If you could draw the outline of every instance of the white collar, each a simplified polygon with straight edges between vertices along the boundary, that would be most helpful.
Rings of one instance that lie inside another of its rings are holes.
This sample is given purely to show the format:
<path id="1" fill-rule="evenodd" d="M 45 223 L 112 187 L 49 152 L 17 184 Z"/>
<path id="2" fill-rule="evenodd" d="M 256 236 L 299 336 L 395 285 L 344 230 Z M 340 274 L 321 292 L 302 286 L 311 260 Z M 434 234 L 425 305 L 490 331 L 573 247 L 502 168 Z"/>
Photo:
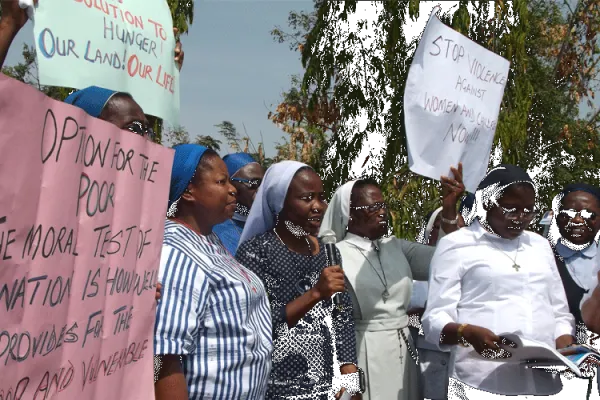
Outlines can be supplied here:
<path id="1" fill-rule="evenodd" d="M 484 228 L 478 219 L 476 219 L 467 227 L 461 229 L 469 229 L 474 235 L 476 239 L 482 239 L 485 235 L 486 239 L 498 242 L 508 243 L 514 241 L 520 240 L 520 243 L 529 243 L 530 238 L 527 230 L 523 231 L 519 237 L 515 239 L 508 239 L 502 238 L 495 234 L 491 233 Z"/>
<path id="2" fill-rule="evenodd" d="M 367 251 L 374 249 L 378 249 L 377 241 L 372 241 L 368 239 L 349 232 L 348 231 L 344 240 L 351 244 L 356 246 L 360 249 Z"/>
<path id="3" fill-rule="evenodd" d="M 244 224 L 247 220 L 247 216 L 242 215 L 236 212 L 235 212 L 232 218 L 232 219 L 240 222 L 244 222 Z"/>
<path id="4" fill-rule="evenodd" d="M 590 245 L 584 249 L 578 250 L 573 250 L 572 248 L 568 247 L 560 242 L 556 246 L 556 251 L 561 257 L 565 259 L 570 258 L 580 253 L 584 258 L 592 258 L 596 257 L 596 253 L 598 252 L 598 246 L 595 241 Z"/>

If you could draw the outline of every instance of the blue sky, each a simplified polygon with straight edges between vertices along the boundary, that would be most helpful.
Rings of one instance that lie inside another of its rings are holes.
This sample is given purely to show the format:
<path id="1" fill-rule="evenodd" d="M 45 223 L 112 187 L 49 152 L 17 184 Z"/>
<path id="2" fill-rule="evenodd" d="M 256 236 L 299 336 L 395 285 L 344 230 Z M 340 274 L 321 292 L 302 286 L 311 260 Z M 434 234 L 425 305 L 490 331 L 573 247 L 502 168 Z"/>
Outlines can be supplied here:
<path id="1" fill-rule="evenodd" d="M 281 99 L 281 93 L 289 89 L 291 75 L 302 73 L 299 53 L 291 51 L 286 44 L 279 44 L 272 39 L 270 32 L 276 25 L 287 27 L 287 18 L 290 11 L 312 10 L 313 2 L 309 0 L 301 1 L 274 0 L 270 1 L 244 0 L 224 1 L 220 0 L 196 1 L 194 22 L 188 34 L 181 37 L 186 57 L 181 74 L 181 123 L 192 135 L 211 135 L 223 141 L 216 133 L 214 126 L 224 120 L 230 120 L 243 136 L 243 123 L 249 135 L 257 146 L 262 132 L 268 157 L 274 155 L 274 145 L 285 134 L 267 119 L 268 111 L 274 109 Z M 9 52 L 6 65 L 13 65 L 21 60 L 22 42 L 32 44 L 32 26 L 30 22 L 19 34 Z M 221 154 L 226 154 L 229 150 L 223 144 Z"/>

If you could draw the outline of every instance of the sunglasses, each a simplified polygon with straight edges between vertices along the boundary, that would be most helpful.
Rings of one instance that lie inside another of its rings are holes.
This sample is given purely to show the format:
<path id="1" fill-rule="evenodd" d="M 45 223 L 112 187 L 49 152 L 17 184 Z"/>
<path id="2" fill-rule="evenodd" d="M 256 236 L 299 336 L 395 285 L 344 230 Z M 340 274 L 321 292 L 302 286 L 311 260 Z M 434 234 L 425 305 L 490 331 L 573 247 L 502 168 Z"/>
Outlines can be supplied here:
<path id="1" fill-rule="evenodd" d="M 255 179 L 249 180 L 241 178 L 231 178 L 231 181 L 238 182 L 242 183 L 252 190 L 257 190 L 260 186 L 262 182 L 262 179 Z"/>
<path id="2" fill-rule="evenodd" d="M 521 217 L 527 220 L 531 220 L 535 218 L 538 214 L 536 211 L 519 211 L 515 209 L 508 209 L 504 207 L 500 207 L 503 213 L 506 218 L 511 220 L 515 220 Z"/>
<path id="3" fill-rule="evenodd" d="M 596 213 L 585 209 L 578 212 L 574 210 L 570 209 L 568 210 L 561 210 L 559 213 L 558 217 L 564 219 L 569 218 L 567 219 L 572 219 L 576 218 L 577 215 L 580 215 L 582 219 L 588 220 L 592 221 L 596 219 L 597 215 Z"/>
<path id="4" fill-rule="evenodd" d="M 135 134 L 137 134 L 151 140 L 154 140 L 155 134 L 155 133 L 152 128 L 146 126 L 142 122 L 136 121 L 133 122 L 124 128 Z"/>
<path id="5" fill-rule="evenodd" d="M 363 206 L 350 207 L 350 209 L 357 210 L 367 210 L 367 212 L 372 213 L 379 211 L 381 209 L 386 209 L 387 211 L 387 204 L 384 202 L 377 202 L 372 204 Z"/>

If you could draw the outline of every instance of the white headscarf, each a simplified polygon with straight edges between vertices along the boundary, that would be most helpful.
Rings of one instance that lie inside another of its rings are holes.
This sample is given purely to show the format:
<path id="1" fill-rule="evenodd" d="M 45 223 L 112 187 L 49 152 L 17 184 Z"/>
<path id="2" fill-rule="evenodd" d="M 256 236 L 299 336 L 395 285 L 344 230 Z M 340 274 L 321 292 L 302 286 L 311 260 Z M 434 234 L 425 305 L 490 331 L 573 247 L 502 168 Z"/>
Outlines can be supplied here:
<path id="1" fill-rule="evenodd" d="M 19 0 L 19 7 L 22 9 L 26 9 L 27 14 L 29 19 L 33 20 L 34 14 L 34 6 L 35 8 L 34 0 Z"/>
<path id="2" fill-rule="evenodd" d="M 326 230 L 331 230 L 335 233 L 337 242 L 342 241 L 346 236 L 350 213 L 350 201 L 353 187 L 357 181 L 355 180 L 346 183 L 337 189 L 332 198 L 323 219 L 319 233 L 322 235 Z"/>
<path id="3" fill-rule="evenodd" d="M 441 211 L 442 211 L 443 207 L 440 207 L 434 211 L 431 215 L 429 219 L 425 228 L 425 230 L 423 233 L 423 238 L 421 242 L 421 243 L 426 245 L 428 244 L 430 235 L 433 229 L 434 224 L 437 217 Z"/>
<path id="4" fill-rule="evenodd" d="M 309 166 L 300 162 L 287 160 L 274 164 L 267 169 L 262 182 L 258 190 L 239 241 L 240 244 L 258 235 L 260 235 L 274 228 L 276 223 L 276 216 L 282 210 L 289 187 L 289 186 L 298 169 Z"/>

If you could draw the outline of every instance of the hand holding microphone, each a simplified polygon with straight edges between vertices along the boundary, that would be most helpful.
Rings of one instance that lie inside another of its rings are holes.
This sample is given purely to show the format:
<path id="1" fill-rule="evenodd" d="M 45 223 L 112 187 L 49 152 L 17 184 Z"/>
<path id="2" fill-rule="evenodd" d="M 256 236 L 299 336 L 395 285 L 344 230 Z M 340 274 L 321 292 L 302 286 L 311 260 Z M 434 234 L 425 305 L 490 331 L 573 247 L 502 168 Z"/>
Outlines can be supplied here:
<path id="1" fill-rule="evenodd" d="M 341 292 L 345 290 L 345 284 L 343 270 L 337 265 L 326 267 L 321 273 L 315 288 L 321 300 L 332 297 L 335 293 Z M 338 298 L 335 296 L 334 301 Z"/>
<path id="2" fill-rule="evenodd" d="M 337 256 L 335 245 L 336 241 L 336 236 L 334 232 L 330 230 L 328 230 L 322 233 L 322 239 L 325 249 L 327 260 L 329 266 L 322 271 L 316 286 L 317 290 L 320 294 L 322 299 L 330 297 L 336 293 L 345 291 L 345 282 L 343 270 L 340 266 L 340 261 Z M 334 296 L 333 301 L 336 306 L 341 306 L 341 301 L 340 296 Z"/>

